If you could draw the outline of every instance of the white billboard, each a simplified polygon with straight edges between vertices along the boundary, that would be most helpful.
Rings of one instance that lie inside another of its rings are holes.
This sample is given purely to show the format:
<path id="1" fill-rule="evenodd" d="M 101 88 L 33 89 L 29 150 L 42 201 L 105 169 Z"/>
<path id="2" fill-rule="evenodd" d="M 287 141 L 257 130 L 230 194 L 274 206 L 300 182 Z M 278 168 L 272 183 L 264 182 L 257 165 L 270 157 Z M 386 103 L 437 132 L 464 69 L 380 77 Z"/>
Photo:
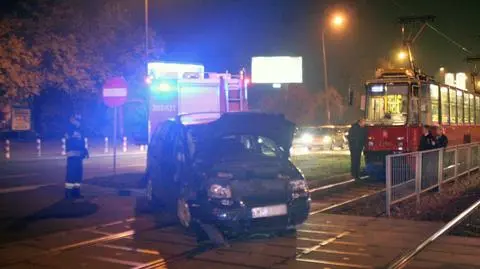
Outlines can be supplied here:
<path id="1" fill-rule="evenodd" d="M 204 69 L 204 65 L 188 64 L 180 63 L 158 62 L 149 62 L 147 66 L 149 76 L 151 76 L 154 78 L 182 78 L 185 73 L 195 73 L 199 74 L 203 77 Z"/>
<path id="2" fill-rule="evenodd" d="M 252 83 L 274 84 L 297 83 L 303 83 L 303 74 L 302 57 L 276 56 L 278 57 L 252 57 L 252 65 L 251 69 L 252 73 Z"/>

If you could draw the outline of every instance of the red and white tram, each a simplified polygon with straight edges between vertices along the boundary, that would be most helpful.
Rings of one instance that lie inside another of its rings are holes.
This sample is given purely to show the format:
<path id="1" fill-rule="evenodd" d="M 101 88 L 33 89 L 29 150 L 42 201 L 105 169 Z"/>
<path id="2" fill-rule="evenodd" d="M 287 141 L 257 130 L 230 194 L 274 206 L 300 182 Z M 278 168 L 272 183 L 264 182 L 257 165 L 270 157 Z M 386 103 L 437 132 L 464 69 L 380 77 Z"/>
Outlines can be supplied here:
<path id="1" fill-rule="evenodd" d="M 383 163 L 386 155 L 392 153 L 417 151 L 423 125 L 442 125 L 449 140 L 449 145 L 456 145 L 480 140 L 480 96 L 463 88 L 456 87 L 437 82 L 429 77 L 421 75 L 417 76 L 409 69 L 401 69 L 383 70 L 379 69 L 376 74 L 376 78 L 366 82 L 366 96 L 362 96 L 362 107 L 365 111 L 365 116 L 367 124 L 368 138 L 365 153 L 367 163 Z"/>

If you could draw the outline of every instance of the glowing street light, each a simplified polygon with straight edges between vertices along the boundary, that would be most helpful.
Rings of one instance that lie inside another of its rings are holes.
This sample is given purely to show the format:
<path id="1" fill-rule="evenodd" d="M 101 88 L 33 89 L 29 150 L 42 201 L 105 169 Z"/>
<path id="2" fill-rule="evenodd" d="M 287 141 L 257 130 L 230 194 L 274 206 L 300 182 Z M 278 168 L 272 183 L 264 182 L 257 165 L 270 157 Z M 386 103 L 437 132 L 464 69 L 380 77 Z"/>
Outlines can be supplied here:
<path id="1" fill-rule="evenodd" d="M 332 22 L 333 26 L 338 27 L 340 27 L 344 25 L 345 21 L 345 16 L 344 18 L 343 14 L 335 14 L 333 17 Z"/>
<path id="2" fill-rule="evenodd" d="M 408 54 L 404 51 L 400 51 L 398 54 L 398 59 L 402 61 L 406 59 L 408 56 Z"/>

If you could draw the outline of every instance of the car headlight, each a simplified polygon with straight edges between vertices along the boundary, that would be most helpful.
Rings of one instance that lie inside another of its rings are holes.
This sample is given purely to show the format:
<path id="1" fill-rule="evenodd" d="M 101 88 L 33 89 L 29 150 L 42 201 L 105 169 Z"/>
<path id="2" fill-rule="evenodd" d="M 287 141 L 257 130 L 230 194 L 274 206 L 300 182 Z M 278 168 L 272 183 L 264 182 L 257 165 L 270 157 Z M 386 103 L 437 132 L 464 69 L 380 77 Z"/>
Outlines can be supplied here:
<path id="1" fill-rule="evenodd" d="M 324 143 L 328 143 L 331 142 L 332 138 L 329 136 L 324 136 L 323 141 Z"/>
<path id="2" fill-rule="evenodd" d="M 307 181 L 302 179 L 300 180 L 293 180 L 289 182 L 290 184 L 290 186 L 293 192 L 304 192 L 308 191 L 308 186 L 306 182 Z"/>
<path id="3" fill-rule="evenodd" d="M 224 199 L 228 199 L 232 197 L 232 195 L 231 190 L 229 186 L 224 186 L 217 184 L 212 184 L 209 189 L 208 194 L 209 197 L 211 198 Z"/>
<path id="4" fill-rule="evenodd" d="M 312 143 L 314 138 L 313 137 L 311 134 L 303 134 L 301 138 L 301 140 L 303 143 L 310 144 Z"/>

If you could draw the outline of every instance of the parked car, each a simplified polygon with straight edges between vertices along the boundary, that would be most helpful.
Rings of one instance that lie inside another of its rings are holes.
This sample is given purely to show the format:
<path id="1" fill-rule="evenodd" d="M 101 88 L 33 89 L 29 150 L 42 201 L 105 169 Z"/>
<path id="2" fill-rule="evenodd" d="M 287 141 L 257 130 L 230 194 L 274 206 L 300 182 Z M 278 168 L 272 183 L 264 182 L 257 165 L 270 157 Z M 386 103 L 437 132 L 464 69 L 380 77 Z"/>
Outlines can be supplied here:
<path id="1" fill-rule="evenodd" d="M 198 114 L 183 115 L 166 122 L 154 132 L 148 150 L 146 176 L 147 184 L 146 196 L 152 207 L 161 204 L 175 213 L 181 225 L 187 228 L 194 222 L 213 224 L 224 232 L 240 233 L 256 230 L 285 230 L 302 223 L 307 219 L 310 206 L 310 197 L 307 184 L 301 172 L 288 158 L 295 128 L 294 124 L 286 120 L 283 115 L 278 115 L 250 112 L 224 113 L 207 120 L 202 116 L 203 120 L 198 120 Z"/>
<path id="2" fill-rule="evenodd" d="M 329 150 L 334 150 L 337 148 L 344 149 L 348 147 L 348 145 L 345 134 L 348 130 L 345 126 L 323 125 L 325 126 L 312 127 L 308 127 L 298 128 L 297 132 L 295 133 L 294 142 L 293 141 L 295 147 L 302 146 L 307 148 L 310 150 L 314 149 Z"/>

